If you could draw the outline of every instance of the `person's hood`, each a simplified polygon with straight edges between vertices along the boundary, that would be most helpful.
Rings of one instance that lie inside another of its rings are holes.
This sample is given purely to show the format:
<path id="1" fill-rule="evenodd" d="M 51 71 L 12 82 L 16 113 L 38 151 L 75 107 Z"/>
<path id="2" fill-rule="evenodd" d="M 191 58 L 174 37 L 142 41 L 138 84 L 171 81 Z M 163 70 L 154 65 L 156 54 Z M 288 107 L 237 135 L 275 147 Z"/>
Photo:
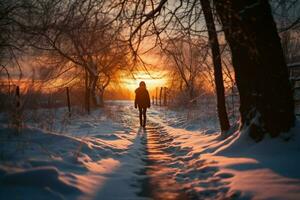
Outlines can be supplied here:
<path id="1" fill-rule="evenodd" d="M 141 90 L 146 90 L 146 87 L 140 87 L 142 86 L 138 87 L 135 91 L 135 93 L 136 93 Z"/>

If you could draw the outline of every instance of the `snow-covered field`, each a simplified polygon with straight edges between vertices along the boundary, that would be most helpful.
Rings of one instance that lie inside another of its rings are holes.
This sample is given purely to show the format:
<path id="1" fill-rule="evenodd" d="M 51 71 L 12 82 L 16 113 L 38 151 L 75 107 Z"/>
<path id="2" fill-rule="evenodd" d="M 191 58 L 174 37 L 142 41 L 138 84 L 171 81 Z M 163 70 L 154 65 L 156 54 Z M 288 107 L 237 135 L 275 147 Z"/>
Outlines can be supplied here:
<path id="1" fill-rule="evenodd" d="M 105 110 L 96 110 L 90 116 L 73 114 L 71 118 L 66 120 L 64 110 L 59 110 L 55 115 L 55 119 L 43 118 L 42 113 L 38 116 L 43 123 L 49 124 L 52 119 L 52 129 L 46 129 L 32 121 L 27 122 L 25 127 L 19 136 L 14 135 L 14 130 L 7 128 L 7 124 L 1 119 L 0 130 L 0 199 L 121 199 L 127 200 L 142 199 L 300 199 L 300 126 L 298 121 L 295 128 L 281 137 L 276 139 L 266 138 L 261 143 L 255 143 L 239 131 L 233 131 L 232 135 L 225 139 L 221 137 L 217 127 L 217 120 L 210 116 L 206 120 L 203 114 L 201 119 L 189 121 L 185 113 L 181 111 L 171 111 L 157 107 L 151 108 L 148 112 L 148 124 L 145 130 L 138 126 L 137 110 L 133 108 L 132 102 L 110 102 Z"/>

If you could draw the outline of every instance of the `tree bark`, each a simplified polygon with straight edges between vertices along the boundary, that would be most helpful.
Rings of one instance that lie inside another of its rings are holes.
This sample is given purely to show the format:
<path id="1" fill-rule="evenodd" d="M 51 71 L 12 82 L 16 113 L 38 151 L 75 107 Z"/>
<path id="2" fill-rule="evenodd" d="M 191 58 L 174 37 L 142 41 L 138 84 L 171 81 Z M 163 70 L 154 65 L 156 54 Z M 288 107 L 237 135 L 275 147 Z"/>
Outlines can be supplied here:
<path id="1" fill-rule="evenodd" d="M 189 97 L 188 102 L 193 103 L 195 102 L 195 99 L 194 99 L 196 95 L 195 94 L 194 87 L 191 83 L 190 85 L 187 85 L 187 90 Z"/>
<path id="2" fill-rule="evenodd" d="M 102 107 L 104 106 L 104 89 L 102 89 L 101 91 L 100 89 L 99 100 L 99 106 Z"/>
<path id="3" fill-rule="evenodd" d="M 211 47 L 213 63 L 214 67 L 214 79 L 216 91 L 217 99 L 217 109 L 220 126 L 222 132 L 228 131 L 230 127 L 230 125 L 226 109 L 225 92 L 223 80 L 222 67 L 221 60 L 221 56 L 220 52 L 218 39 L 214 21 L 212 11 L 209 0 L 200 0 L 208 31 L 209 41 Z"/>
<path id="4" fill-rule="evenodd" d="M 97 107 L 100 106 L 100 107 L 102 106 L 100 102 L 99 104 L 97 101 L 97 96 L 96 92 L 97 88 L 96 90 L 97 85 L 98 77 L 94 76 L 95 75 L 90 75 L 91 77 L 91 98 L 93 105 L 93 107 Z M 101 100 L 100 101 L 101 103 Z"/>
<path id="5" fill-rule="evenodd" d="M 294 108 L 291 86 L 289 82 L 288 72 L 279 38 L 268 1 L 264 0 L 259 1 L 255 0 L 242 1 L 240 0 L 215 0 L 214 2 L 223 27 L 226 39 L 231 49 L 233 66 L 235 71 L 235 76 L 240 96 L 241 127 L 250 134 L 253 139 L 257 141 L 261 141 L 267 132 L 273 137 L 277 136 L 282 132 L 288 131 L 293 126 L 295 121 Z"/>

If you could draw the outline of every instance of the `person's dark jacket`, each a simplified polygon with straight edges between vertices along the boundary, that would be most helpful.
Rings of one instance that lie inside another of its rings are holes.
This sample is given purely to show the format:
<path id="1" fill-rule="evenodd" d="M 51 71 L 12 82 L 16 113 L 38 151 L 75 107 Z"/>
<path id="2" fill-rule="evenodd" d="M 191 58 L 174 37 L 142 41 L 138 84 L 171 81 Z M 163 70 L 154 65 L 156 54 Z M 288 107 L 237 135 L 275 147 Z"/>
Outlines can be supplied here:
<path id="1" fill-rule="evenodd" d="M 135 90 L 136 95 L 135 96 L 135 109 L 138 106 L 144 108 L 150 108 L 150 99 L 149 94 L 146 88 L 144 87 L 140 87 Z"/>

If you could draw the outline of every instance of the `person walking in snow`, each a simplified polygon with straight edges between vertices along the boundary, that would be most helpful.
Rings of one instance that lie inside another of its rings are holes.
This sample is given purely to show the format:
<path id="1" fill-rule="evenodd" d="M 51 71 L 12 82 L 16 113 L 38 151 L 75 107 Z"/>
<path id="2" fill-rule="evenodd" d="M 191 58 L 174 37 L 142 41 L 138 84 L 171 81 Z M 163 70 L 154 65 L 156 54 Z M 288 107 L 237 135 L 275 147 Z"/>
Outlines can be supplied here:
<path id="1" fill-rule="evenodd" d="M 150 99 L 148 91 L 146 88 L 146 85 L 144 81 L 141 81 L 139 84 L 139 89 L 138 87 L 135 91 L 135 97 L 134 106 L 139 109 L 139 112 L 140 126 L 145 127 L 146 125 L 146 114 L 147 108 L 150 108 Z"/>

